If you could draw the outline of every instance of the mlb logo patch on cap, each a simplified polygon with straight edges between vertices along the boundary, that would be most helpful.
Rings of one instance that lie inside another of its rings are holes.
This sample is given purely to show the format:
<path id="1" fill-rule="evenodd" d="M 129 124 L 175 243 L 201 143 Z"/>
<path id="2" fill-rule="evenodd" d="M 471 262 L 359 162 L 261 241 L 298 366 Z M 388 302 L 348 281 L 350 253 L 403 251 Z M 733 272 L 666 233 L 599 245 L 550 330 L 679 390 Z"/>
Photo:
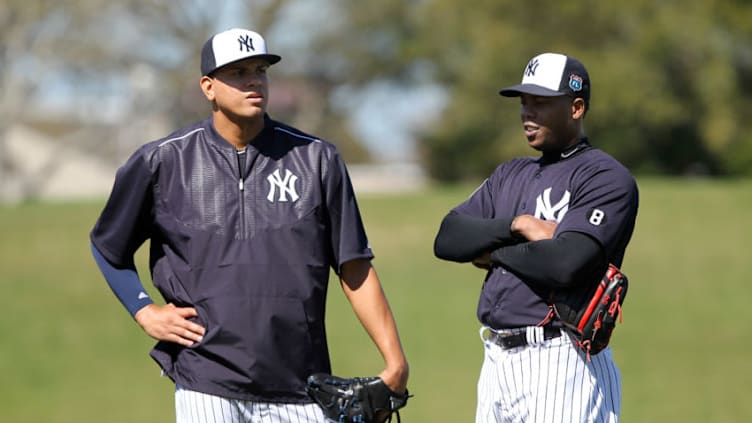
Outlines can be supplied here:
<path id="1" fill-rule="evenodd" d="M 590 82 L 588 73 L 583 64 L 575 58 L 561 54 L 553 53 L 543 53 L 531 59 L 527 64 L 523 72 L 522 80 L 520 84 L 505 88 L 500 91 L 500 95 L 508 97 L 519 97 L 522 93 L 540 96 L 562 96 L 567 95 L 583 98 L 588 105 L 590 97 Z"/>
<path id="2" fill-rule="evenodd" d="M 271 64 L 279 62 L 282 58 L 275 54 L 268 53 L 265 41 L 261 35 L 255 32 L 248 30 L 235 28 L 216 34 L 206 41 L 202 49 L 201 58 L 201 72 L 203 76 L 207 76 L 216 70 L 228 64 L 250 58 L 262 58 L 266 60 Z"/>
<path id="3" fill-rule="evenodd" d="M 577 75 L 570 75 L 569 86 L 569 88 L 576 92 L 578 92 L 582 90 L 583 86 L 583 78 Z"/>

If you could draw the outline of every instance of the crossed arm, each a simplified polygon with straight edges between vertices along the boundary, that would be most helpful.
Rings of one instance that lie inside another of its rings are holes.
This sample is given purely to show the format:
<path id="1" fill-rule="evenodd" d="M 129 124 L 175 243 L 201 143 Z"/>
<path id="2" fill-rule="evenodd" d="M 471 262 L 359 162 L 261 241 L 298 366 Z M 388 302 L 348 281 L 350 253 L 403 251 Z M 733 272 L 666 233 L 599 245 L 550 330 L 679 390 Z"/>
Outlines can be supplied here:
<path id="1" fill-rule="evenodd" d="M 520 215 L 512 219 L 487 219 L 461 215 L 453 212 L 444 217 L 435 241 L 434 250 L 436 257 L 447 260 L 461 262 L 471 262 L 479 267 L 489 269 L 495 266 L 502 266 L 530 285 L 551 288 L 573 286 L 580 282 L 590 280 L 604 271 L 607 264 L 605 252 L 599 243 L 586 234 L 578 232 L 564 232 L 555 234 L 557 223 L 538 219 L 530 215 Z"/>

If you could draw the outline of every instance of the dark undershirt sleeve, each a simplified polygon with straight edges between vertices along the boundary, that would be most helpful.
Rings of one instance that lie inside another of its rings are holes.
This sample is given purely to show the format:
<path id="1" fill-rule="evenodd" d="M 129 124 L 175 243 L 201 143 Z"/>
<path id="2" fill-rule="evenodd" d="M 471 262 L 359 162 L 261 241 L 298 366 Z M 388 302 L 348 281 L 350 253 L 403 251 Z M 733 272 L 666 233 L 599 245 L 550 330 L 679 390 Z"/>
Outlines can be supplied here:
<path id="1" fill-rule="evenodd" d="M 455 212 L 451 212 L 443 219 L 434 244 L 434 254 L 441 259 L 458 262 L 469 262 L 486 252 L 490 251 L 505 245 L 509 245 L 518 241 L 512 236 L 510 228 L 512 219 L 499 218 L 495 219 L 478 218 L 460 214 Z"/>
<path id="2" fill-rule="evenodd" d="M 91 247 L 92 254 L 106 281 L 119 300 L 133 317 L 141 308 L 153 303 L 143 286 L 136 270 L 135 266 L 116 267 L 106 259 L 92 242 Z"/>
<path id="3" fill-rule="evenodd" d="M 523 243 L 499 248 L 491 253 L 491 261 L 493 265 L 500 265 L 534 288 L 559 288 L 572 287 L 582 282 L 598 280 L 603 274 L 607 267 L 607 261 L 604 250 L 598 242 L 586 234 L 578 232 L 563 232 L 554 239 Z"/>

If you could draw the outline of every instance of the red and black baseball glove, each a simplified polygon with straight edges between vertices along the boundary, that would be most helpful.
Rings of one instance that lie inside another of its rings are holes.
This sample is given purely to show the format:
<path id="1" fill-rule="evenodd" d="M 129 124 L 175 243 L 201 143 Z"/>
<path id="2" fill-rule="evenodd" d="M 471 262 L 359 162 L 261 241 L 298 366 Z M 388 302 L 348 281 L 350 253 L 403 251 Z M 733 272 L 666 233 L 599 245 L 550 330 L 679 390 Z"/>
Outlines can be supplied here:
<path id="1" fill-rule="evenodd" d="M 628 278 L 615 266 L 610 264 L 605 274 L 597 285 L 585 288 L 580 287 L 554 291 L 549 299 L 551 311 L 544 322 L 550 321 L 554 316 L 560 320 L 577 345 L 589 355 L 597 354 L 607 347 L 617 322 L 621 322 L 622 305 L 626 296 L 628 285 Z"/>

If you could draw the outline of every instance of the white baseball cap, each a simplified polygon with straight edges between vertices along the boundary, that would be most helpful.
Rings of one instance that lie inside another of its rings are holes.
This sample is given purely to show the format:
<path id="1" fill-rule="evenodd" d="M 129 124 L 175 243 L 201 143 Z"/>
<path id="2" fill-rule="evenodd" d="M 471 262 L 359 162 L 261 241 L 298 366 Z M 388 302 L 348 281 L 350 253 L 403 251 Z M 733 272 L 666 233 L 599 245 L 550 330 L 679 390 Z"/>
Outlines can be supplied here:
<path id="1" fill-rule="evenodd" d="M 218 33 L 214 35 L 206 41 L 202 48 L 201 55 L 201 72 L 203 76 L 206 76 L 223 66 L 242 60 L 250 58 L 262 58 L 267 60 L 270 64 L 274 64 L 282 60 L 279 55 L 268 53 L 265 41 L 261 35 L 255 32 L 244 29 L 234 28 Z"/>
<path id="2" fill-rule="evenodd" d="M 589 108 L 590 92 L 590 81 L 588 73 L 584 65 L 575 58 L 557 53 L 544 53 L 532 58 L 527 64 L 520 84 L 502 89 L 498 94 L 508 97 L 518 97 L 523 93 L 540 96 L 570 96 L 584 98 L 587 108 Z"/>

